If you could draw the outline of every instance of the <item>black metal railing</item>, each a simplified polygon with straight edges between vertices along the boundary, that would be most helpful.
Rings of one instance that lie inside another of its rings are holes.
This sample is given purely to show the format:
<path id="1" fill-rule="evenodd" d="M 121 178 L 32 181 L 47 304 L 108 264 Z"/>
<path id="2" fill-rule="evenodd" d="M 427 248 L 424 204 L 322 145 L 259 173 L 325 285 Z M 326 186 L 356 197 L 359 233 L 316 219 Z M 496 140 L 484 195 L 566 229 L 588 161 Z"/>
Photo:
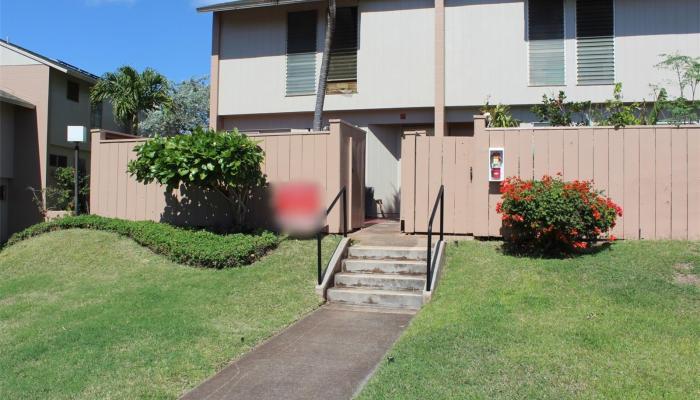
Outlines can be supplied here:
<path id="1" fill-rule="evenodd" d="M 328 216 L 338 201 L 338 200 L 342 198 L 342 209 L 343 231 L 343 236 L 347 238 L 347 200 L 346 187 L 343 187 L 339 192 L 331 204 L 326 211 L 325 216 L 326 218 Z M 323 275 L 324 271 L 322 269 L 322 241 L 324 234 L 328 227 L 326 224 L 317 234 L 317 268 L 318 284 L 322 284 Z"/>
<path id="2" fill-rule="evenodd" d="M 432 255 L 432 236 L 433 224 L 438 205 L 440 206 L 440 240 L 437 242 L 435 258 L 437 258 L 437 254 L 441 244 L 444 240 L 444 185 L 441 185 L 439 192 L 435 201 L 429 221 L 428 226 L 427 256 L 426 265 L 426 290 L 430 292 L 432 283 L 432 272 L 434 269 L 434 261 Z"/>

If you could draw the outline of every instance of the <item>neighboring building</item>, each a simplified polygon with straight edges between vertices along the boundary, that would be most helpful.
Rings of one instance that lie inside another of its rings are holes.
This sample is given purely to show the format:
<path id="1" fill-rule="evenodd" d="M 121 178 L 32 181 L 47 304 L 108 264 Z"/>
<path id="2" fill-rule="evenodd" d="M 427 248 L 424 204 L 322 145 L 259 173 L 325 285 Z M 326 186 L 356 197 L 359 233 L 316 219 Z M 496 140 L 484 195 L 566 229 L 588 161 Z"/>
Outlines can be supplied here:
<path id="1" fill-rule="evenodd" d="M 9 235 L 39 221 L 42 217 L 34 203 L 30 187 L 40 190 L 51 184 L 54 168 L 74 165 L 74 144 L 66 142 L 66 130 L 68 125 L 79 125 L 91 128 L 102 127 L 109 129 L 116 129 L 110 108 L 90 105 L 89 88 L 97 82 L 98 77 L 62 62 L 50 59 L 5 41 L 0 41 L 0 104 L 2 108 L 0 130 L 0 243 L 4 242 Z M 79 168 L 88 174 L 90 143 L 80 145 Z"/>
<path id="2" fill-rule="evenodd" d="M 650 84 L 665 83 L 673 95 L 676 87 L 666 82 L 674 77 L 655 68 L 663 52 L 700 56 L 700 0 L 492 0 L 371 0 L 339 1 L 335 44 L 332 50 L 325 118 L 342 118 L 367 130 L 366 183 L 389 215 L 396 216 L 399 209 L 401 136 L 406 130 L 424 129 L 437 136 L 464 136 L 473 133 L 473 116 L 485 101 L 512 105 L 515 116 L 527 122 L 536 121 L 528 109 L 544 95 L 564 90 L 569 99 L 603 102 L 612 96 L 614 82 L 623 82 L 626 101 L 650 100 Z M 242 0 L 203 7 L 198 10 L 213 13 L 211 125 L 216 128 L 250 131 L 311 129 L 317 77 L 322 54 L 327 1 L 309 0 Z"/>

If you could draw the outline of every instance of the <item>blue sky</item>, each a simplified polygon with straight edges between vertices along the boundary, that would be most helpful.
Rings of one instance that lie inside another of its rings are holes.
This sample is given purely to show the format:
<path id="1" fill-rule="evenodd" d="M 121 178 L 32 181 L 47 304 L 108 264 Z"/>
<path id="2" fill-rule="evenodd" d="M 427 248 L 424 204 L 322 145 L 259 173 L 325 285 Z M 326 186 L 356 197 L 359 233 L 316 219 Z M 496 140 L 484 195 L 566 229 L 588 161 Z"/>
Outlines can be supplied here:
<path id="1" fill-rule="evenodd" d="M 179 81 L 194 76 L 209 75 L 211 42 L 211 13 L 196 13 L 196 7 L 218 1 L 196 0 L 0 0 L 0 37 L 51 58 L 59 59 L 98 75 L 126 64 L 131 65 L 140 70 L 151 66 L 173 80 Z"/>

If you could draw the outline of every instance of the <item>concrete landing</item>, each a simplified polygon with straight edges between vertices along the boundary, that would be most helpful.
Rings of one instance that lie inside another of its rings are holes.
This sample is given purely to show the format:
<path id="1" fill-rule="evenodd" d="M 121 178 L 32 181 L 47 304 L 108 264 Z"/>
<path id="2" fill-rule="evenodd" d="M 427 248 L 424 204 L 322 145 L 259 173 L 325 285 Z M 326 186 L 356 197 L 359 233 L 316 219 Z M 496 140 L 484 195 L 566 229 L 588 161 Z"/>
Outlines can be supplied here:
<path id="1" fill-rule="evenodd" d="M 360 230 L 349 235 L 354 242 L 360 245 L 383 246 L 398 246 L 409 247 L 426 246 L 427 240 L 424 235 L 407 235 L 400 232 L 400 222 L 392 220 L 383 220 L 372 223 Z"/>
<path id="2" fill-rule="evenodd" d="M 186 400 L 203 399 L 215 400 L 232 399 L 302 399 L 306 400 L 321 399 L 351 399 L 366 381 L 413 317 L 413 312 L 367 309 L 337 306 L 324 306 L 256 348 L 181 398 Z"/>

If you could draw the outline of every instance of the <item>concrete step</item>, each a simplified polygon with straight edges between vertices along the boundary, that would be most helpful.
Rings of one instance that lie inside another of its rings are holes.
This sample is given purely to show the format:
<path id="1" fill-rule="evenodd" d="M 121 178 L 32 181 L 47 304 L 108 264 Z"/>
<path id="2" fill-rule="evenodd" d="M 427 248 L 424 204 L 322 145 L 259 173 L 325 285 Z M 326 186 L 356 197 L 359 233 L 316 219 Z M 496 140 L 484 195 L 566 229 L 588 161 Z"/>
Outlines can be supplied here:
<path id="1" fill-rule="evenodd" d="M 422 247 L 398 247 L 376 246 L 350 246 L 348 256 L 352 258 L 372 259 L 376 260 L 381 259 L 406 260 L 426 260 L 427 256 L 426 248 Z"/>
<path id="2" fill-rule="evenodd" d="M 402 274 L 421 274 L 425 275 L 426 271 L 426 261 L 394 260 L 382 260 L 360 259 L 347 259 L 343 261 L 343 268 L 344 272 L 361 273 Z"/>
<path id="3" fill-rule="evenodd" d="M 426 280 L 424 276 L 416 275 L 408 275 L 386 274 L 371 273 L 367 274 L 342 272 L 335 275 L 335 287 L 342 288 L 361 288 L 387 290 L 422 291 L 425 287 Z"/>
<path id="4" fill-rule="evenodd" d="M 327 292 L 327 300 L 332 303 L 351 305 L 381 307 L 407 309 L 418 309 L 422 306 L 423 298 L 422 292 L 381 290 L 371 289 L 347 288 L 330 288 Z"/>

